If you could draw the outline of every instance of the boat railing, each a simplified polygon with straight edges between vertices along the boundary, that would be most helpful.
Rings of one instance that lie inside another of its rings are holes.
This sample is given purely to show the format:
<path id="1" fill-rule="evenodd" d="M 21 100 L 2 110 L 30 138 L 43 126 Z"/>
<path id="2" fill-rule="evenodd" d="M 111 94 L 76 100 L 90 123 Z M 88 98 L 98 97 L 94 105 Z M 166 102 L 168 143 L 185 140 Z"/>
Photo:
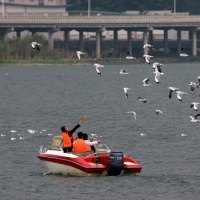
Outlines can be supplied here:
<path id="1" fill-rule="evenodd" d="M 95 153 L 90 154 L 87 156 L 85 157 L 89 157 L 95 155 L 93 156 L 97 156 L 97 153 L 93 152 Z"/>
<path id="2" fill-rule="evenodd" d="M 43 146 L 40 146 L 39 153 L 44 153 L 49 149 L 45 147 L 43 149 Z"/>

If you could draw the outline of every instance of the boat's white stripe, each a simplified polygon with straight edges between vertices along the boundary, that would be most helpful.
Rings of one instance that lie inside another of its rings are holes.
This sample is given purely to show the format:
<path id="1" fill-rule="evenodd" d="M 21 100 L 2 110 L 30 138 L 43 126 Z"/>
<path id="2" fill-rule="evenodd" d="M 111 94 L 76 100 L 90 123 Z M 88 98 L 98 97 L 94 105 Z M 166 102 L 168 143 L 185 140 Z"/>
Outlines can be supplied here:
<path id="1" fill-rule="evenodd" d="M 138 165 L 136 163 L 130 162 L 124 162 L 125 165 Z"/>

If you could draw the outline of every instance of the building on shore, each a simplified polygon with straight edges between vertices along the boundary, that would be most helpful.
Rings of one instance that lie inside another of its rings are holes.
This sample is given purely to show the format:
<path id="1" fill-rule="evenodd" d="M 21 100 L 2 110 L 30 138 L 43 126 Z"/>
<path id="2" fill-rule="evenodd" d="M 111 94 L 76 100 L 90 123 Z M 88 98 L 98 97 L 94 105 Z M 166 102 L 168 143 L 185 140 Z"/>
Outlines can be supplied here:
<path id="1" fill-rule="evenodd" d="M 4 15 L 9 14 L 26 14 L 43 13 L 65 13 L 66 11 L 66 0 L 1 0 L 0 3 L 0 9 Z"/>

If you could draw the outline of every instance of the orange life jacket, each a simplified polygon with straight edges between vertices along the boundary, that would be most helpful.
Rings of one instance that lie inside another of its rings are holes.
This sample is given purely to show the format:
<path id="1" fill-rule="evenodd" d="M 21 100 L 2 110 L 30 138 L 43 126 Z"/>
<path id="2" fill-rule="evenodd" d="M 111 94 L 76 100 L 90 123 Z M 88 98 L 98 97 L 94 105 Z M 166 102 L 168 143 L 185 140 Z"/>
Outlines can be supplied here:
<path id="1" fill-rule="evenodd" d="M 63 132 L 62 131 L 63 144 L 63 148 L 70 147 L 72 146 L 71 139 L 67 133 Z"/>
<path id="2" fill-rule="evenodd" d="M 75 139 L 73 150 L 74 148 L 74 153 L 82 152 L 86 152 L 86 147 L 85 140 L 81 139 L 77 139 L 76 141 Z"/>
<path id="3" fill-rule="evenodd" d="M 75 137 L 73 133 L 71 137 L 70 136 L 71 140 L 71 143 L 72 145 L 75 139 Z"/>
<path id="4" fill-rule="evenodd" d="M 91 149 L 92 151 L 91 146 L 86 145 L 86 151 L 91 151 Z M 85 140 L 85 142 L 90 142 L 90 140 Z"/>

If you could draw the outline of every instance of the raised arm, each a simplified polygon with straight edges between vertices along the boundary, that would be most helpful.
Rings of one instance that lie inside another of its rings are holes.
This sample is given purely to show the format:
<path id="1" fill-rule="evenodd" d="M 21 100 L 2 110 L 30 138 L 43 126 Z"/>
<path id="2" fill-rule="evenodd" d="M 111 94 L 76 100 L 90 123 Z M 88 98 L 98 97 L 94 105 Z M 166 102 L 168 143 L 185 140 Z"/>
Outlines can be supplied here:
<path id="1" fill-rule="evenodd" d="M 86 118 L 86 116 L 83 116 L 80 121 L 79 124 L 81 125 L 84 121 Z"/>
<path id="2" fill-rule="evenodd" d="M 74 132 L 79 128 L 84 121 L 86 117 L 87 116 L 83 116 L 79 123 L 71 130 L 68 132 L 68 135 L 71 137 Z"/>

